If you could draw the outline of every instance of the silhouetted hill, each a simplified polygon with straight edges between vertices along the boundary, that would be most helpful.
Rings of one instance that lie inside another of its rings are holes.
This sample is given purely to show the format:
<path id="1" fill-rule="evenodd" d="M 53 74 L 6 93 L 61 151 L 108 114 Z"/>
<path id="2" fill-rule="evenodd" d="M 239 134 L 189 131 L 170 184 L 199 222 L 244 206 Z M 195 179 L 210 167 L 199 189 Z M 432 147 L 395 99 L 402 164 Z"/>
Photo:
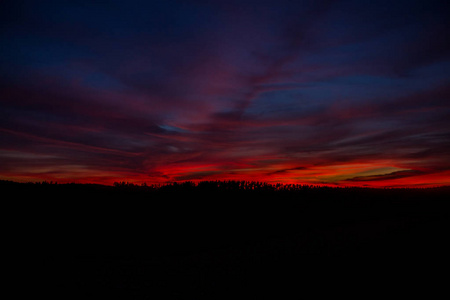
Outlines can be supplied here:
<path id="1" fill-rule="evenodd" d="M 14 256 L 30 264 L 41 262 L 36 269 L 50 271 L 58 286 L 75 291 L 84 297 L 100 297 L 112 292 L 127 299 L 146 298 L 137 295 L 155 295 L 159 293 L 188 296 L 233 294 L 238 286 L 258 288 L 279 287 L 291 280 L 298 280 L 304 289 L 311 285 L 342 283 L 344 270 L 352 272 L 349 278 L 357 282 L 363 278 L 371 278 L 367 285 L 381 278 L 408 278 L 410 283 L 431 278 L 438 279 L 431 266 L 440 270 L 448 266 L 450 215 L 450 188 L 406 189 L 333 188 L 292 185 L 287 186 L 250 182 L 203 182 L 196 184 L 190 182 L 160 186 L 138 186 L 120 182 L 114 186 L 44 183 L 19 183 L 0 181 L 0 188 L 4 196 L 2 202 L 7 218 L 7 243 Z"/>

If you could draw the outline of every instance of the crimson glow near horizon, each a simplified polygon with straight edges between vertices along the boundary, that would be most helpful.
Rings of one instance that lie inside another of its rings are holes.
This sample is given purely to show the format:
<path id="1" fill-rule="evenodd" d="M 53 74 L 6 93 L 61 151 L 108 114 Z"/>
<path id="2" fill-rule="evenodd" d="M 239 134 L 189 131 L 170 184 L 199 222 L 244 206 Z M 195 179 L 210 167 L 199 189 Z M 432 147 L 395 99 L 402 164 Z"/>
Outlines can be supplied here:
<path id="1" fill-rule="evenodd" d="M 448 1 L 282 1 L 135 1 L 103 3 L 52 1 L 6 1 L 1 4 L 2 15 L 0 81 L 0 180 L 73 182 L 111 184 L 116 181 L 159 183 L 178 181 L 225 180 L 241 180 L 322 185 L 390 187 L 450 185 L 450 26 Z"/>

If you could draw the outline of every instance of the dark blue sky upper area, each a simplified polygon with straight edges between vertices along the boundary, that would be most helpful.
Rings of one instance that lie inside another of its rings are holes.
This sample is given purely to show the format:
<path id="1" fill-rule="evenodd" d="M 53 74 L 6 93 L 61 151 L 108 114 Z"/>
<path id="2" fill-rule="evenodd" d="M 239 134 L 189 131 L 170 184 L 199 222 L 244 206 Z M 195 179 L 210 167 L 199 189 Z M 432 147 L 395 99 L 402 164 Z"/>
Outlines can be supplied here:
<path id="1" fill-rule="evenodd" d="M 0 179 L 29 180 L 47 179 L 106 183 L 123 178 L 136 181 L 155 181 L 257 178 L 270 181 L 343 184 L 379 182 L 385 177 L 393 185 L 410 181 L 416 184 L 450 184 L 450 178 L 450 77 L 450 5 L 448 1 L 279 1 L 1 1 L 0 69 Z"/>

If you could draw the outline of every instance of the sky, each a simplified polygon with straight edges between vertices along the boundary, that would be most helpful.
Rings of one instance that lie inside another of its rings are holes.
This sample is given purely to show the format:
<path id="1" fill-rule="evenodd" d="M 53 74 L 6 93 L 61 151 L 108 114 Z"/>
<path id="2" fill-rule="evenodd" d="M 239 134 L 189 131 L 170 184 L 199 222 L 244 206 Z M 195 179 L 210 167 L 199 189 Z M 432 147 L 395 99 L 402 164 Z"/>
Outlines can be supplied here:
<path id="1" fill-rule="evenodd" d="M 15 1 L 0 2 L 0 179 L 24 182 L 48 181 L 109 184 L 120 181 L 154 184 L 181 181 L 222 180 L 246 180 L 278 183 L 349 186 L 389 187 L 450 185 L 450 1 L 365 1 L 263 1 L 170 1 Z"/>

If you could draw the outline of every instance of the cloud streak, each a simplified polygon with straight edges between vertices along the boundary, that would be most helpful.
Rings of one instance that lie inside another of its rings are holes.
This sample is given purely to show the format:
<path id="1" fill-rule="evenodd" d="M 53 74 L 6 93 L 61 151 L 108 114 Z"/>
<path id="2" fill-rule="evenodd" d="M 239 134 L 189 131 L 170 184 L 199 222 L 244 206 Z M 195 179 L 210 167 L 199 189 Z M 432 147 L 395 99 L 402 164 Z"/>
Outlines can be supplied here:
<path id="1" fill-rule="evenodd" d="M 5 23 L 0 35 L 2 43 L 0 73 L 0 178 L 15 180 L 111 183 L 121 181 L 158 183 L 186 180 L 255 180 L 272 182 L 341 185 L 397 186 L 424 186 L 450 184 L 450 125 L 448 117 L 450 110 L 450 45 L 444 37 L 449 33 L 448 4 L 440 1 L 263 1 L 229 1 L 225 3 L 165 1 L 159 3 L 136 1 L 111 5 L 23 1 L 19 3 L 7 1 L 2 12 Z"/>

